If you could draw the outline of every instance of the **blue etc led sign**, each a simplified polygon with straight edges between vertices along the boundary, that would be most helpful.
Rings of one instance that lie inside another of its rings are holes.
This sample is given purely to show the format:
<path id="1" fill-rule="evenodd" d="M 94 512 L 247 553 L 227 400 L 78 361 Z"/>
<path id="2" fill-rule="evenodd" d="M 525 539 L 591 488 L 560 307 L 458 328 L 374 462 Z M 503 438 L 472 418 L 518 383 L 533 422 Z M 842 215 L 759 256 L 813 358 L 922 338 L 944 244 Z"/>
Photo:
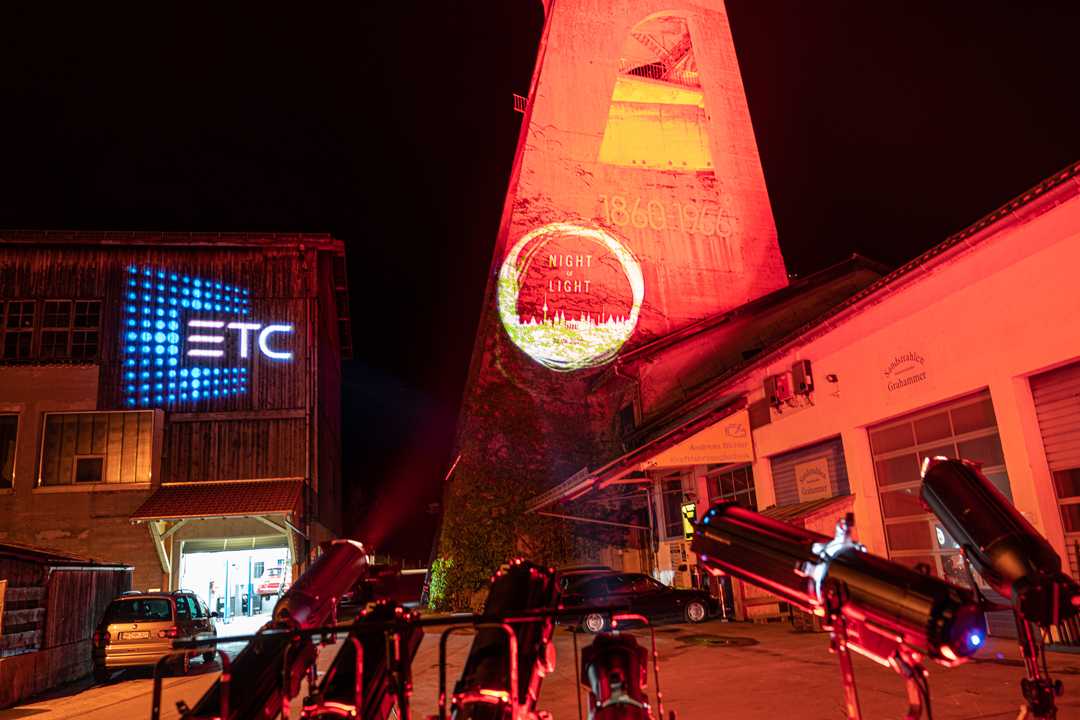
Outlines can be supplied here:
<path id="1" fill-rule="evenodd" d="M 148 268 L 128 267 L 122 325 L 123 351 L 122 385 L 125 404 L 129 407 L 168 407 L 244 394 L 249 390 L 249 365 L 256 358 L 285 363 L 294 357 L 288 343 L 295 329 L 291 324 L 266 324 L 251 317 L 249 290 L 215 281 Z"/>

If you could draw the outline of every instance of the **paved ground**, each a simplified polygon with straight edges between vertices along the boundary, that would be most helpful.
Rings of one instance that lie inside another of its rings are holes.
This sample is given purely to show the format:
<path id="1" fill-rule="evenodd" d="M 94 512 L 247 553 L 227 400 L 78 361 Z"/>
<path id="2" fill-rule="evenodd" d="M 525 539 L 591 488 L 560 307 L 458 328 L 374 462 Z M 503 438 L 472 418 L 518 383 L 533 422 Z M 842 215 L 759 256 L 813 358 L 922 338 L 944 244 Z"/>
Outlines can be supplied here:
<path id="1" fill-rule="evenodd" d="M 682 720 L 737 718 L 741 720 L 776 720 L 783 717 L 804 720 L 842 720 L 843 716 L 837 661 L 828 651 L 826 635 L 794 633 L 785 625 L 728 624 L 717 621 L 695 626 L 680 625 L 660 628 L 658 634 L 665 710 L 675 709 Z M 1014 646 L 991 640 L 976 662 L 952 669 L 930 667 L 935 720 L 1013 720 L 1019 707 L 1019 681 L 1023 671 Z M 149 718 L 151 683 L 148 674 L 128 675 L 100 687 L 84 682 L 60 690 L 52 696 L 0 713 L 0 720 L 19 718 L 49 719 L 121 720 Z M 869 720 L 901 717 L 906 704 L 903 684 L 892 672 L 857 657 L 856 670 L 864 716 Z M 556 720 L 577 718 L 571 633 L 560 629 L 556 639 L 559 667 L 544 683 L 540 709 L 551 711 Z M 437 632 L 424 639 L 414 665 L 413 715 L 419 719 L 435 713 L 437 684 Z M 192 675 L 167 680 L 163 717 L 176 719 L 175 701 L 182 698 L 192 705 L 217 676 L 215 664 L 202 669 L 196 661 Z M 1066 684 L 1066 695 L 1059 701 L 1060 719 L 1080 718 L 1080 655 L 1051 653 L 1051 671 Z M 460 637 L 449 643 L 450 677 L 456 678 L 468 649 L 469 637 Z M 326 669 L 335 651 L 331 648 L 320 657 L 319 668 Z"/>

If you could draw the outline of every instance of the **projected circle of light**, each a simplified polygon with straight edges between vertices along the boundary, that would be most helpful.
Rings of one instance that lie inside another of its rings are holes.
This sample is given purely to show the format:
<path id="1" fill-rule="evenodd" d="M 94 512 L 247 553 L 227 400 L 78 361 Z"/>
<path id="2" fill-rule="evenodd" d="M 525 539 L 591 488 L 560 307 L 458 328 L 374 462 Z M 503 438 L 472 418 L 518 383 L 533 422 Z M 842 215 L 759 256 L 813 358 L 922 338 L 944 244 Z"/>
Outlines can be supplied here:
<path id="1" fill-rule="evenodd" d="M 514 344 L 537 362 L 552 370 L 566 372 L 594 367 L 610 362 L 633 333 L 637 324 L 644 295 L 644 281 L 640 265 L 630 250 L 605 230 L 557 221 L 528 232 L 509 251 L 500 269 L 497 287 L 497 300 L 501 322 Z M 525 278 L 541 250 L 551 241 L 568 239 L 595 245 L 616 259 L 629 286 L 631 297 L 629 307 L 621 310 L 603 309 L 594 317 L 592 313 L 579 313 L 577 317 L 555 312 L 548 316 L 548 301 L 545 295 L 543 315 L 539 318 L 533 316 L 523 320 L 519 313 L 518 305 Z"/>

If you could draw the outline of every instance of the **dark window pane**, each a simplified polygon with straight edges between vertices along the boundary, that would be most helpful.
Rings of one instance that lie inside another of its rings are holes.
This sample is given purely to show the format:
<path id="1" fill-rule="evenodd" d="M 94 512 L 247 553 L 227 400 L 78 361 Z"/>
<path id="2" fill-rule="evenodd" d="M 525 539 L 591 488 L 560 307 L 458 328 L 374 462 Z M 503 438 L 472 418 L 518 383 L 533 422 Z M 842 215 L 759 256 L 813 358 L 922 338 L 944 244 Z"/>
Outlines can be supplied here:
<path id="1" fill-rule="evenodd" d="M 103 481 L 104 475 L 104 459 L 100 457 L 77 457 L 75 463 L 75 482 L 80 483 L 98 483 Z"/>
<path id="2" fill-rule="evenodd" d="M 915 521 L 886 525 L 886 533 L 890 550 L 928 550 L 932 549 L 931 537 L 929 523 L 925 521 Z"/>
<path id="3" fill-rule="evenodd" d="M 75 303 L 75 327 L 82 328 L 98 328 L 100 325 L 100 319 L 101 305 L 100 301 L 79 301 Z"/>
<path id="4" fill-rule="evenodd" d="M 730 472 L 721 477 L 721 483 L 722 491 L 725 497 L 732 497 L 736 491 L 736 488 L 733 476 Z"/>
<path id="5" fill-rule="evenodd" d="M 1059 498 L 1063 499 L 1080 496 L 1080 468 L 1073 468 L 1068 470 L 1058 471 L 1053 473 L 1053 478 L 1057 492 Z"/>
<path id="6" fill-rule="evenodd" d="M 1011 487 L 1007 474 L 1008 473 L 1002 472 L 989 473 L 985 475 L 995 487 L 1007 498 L 1012 502 Z"/>
<path id="7" fill-rule="evenodd" d="M 943 579 L 949 582 L 965 587 L 970 587 L 971 585 L 963 557 L 960 553 L 950 553 L 940 556 L 943 572 Z"/>
<path id="8" fill-rule="evenodd" d="M 878 454 L 909 447 L 915 444 L 910 423 L 903 424 L 870 432 L 870 437 L 873 453 Z"/>
<path id="9" fill-rule="evenodd" d="M 917 443 L 922 444 L 945 438 L 950 436 L 951 432 L 949 420 L 947 411 L 938 414 L 918 420 L 914 422 L 914 427 Z"/>
<path id="10" fill-rule="evenodd" d="M 13 332 L 9 331 L 5 334 L 4 341 L 4 350 L 3 357 L 8 360 L 25 359 L 30 357 L 32 333 L 26 332 Z"/>
<path id="11" fill-rule="evenodd" d="M 748 470 L 745 468 L 736 469 L 732 474 L 735 482 L 735 489 L 736 493 L 744 492 L 748 489 L 750 481 L 748 475 Z"/>
<path id="12" fill-rule="evenodd" d="M 64 358 L 69 356 L 68 347 L 69 332 L 56 330 L 44 330 L 41 336 L 41 349 L 40 354 L 42 358 Z"/>
<path id="13" fill-rule="evenodd" d="M 707 486 L 710 501 L 715 501 L 719 499 L 721 494 L 720 491 L 718 476 L 710 476 L 706 478 Z"/>
<path id="14" fill-rule="evenodd" d="M 73 334 L 71 356 L 76 359 L 92 360 L 96 358 L 98 353 L 98 331 L 75 331 Z"/>
<path id="15" fill-rule="evenodd" d="M 919 465 L 915 454 L 911 454 L 876 462 L 877 479 L 880 487 L 902 483 L 913 483 L 921 480 Z"/>
<path id="16" fill-rule="evenodd" d="M 884 517 L 888 518 L 912 515 L 919 515 L 926 514 L 926 510 L 921 505 L 919 498 L 919 491 L 917 487 L 881 493 L 882 508 Z"/>
<path id="17" fill-rule="evenodd" d="M 999 438 L 996 433 L 991 435 L 966 441 L 958 442 L 958 452 L 962 458 L 973 460 L 990 467 L 1004 465 L 1003 454 Z"/>
<path id="18" fill-rule="evenodd" d="M 69 328 L 71 320 L 71 301 L 47 301 L 44 303 L 43 322 L 43 327 L 48 328 Z"/>
<path id="19" fill-rule="evenodd" d="M 23 301 L 19 302 L 9 302 L 6 323 L 6 327 L 10 329 L 32 329 L 34 325 L 34 315 L 35 303 L 32 301 Z"/>
<path id="20" fill-rule="evenodd" d="M 186 596 L 180 596 L 176 598 L 176 615 L 178 619 L 189 619 L 192 615 L 190 606 L 188 605 Z"/>
<path id="21" fill-rule="evenodd" d="M 682 525 L 681 506 L 683 497 L 681 480 L 663 482 L 665 488 L 663 502 L 666 529 L 668 536 L 682 535 Z"/>
<path id="22" fill-rule="evenodd" d="M 108 606 L 105 615 L 105 623 L 127 623 L 145 621 L 167 621 L 173 619 L 172 606 L 169 600 L 164 598 L 143 598 L 145 599 L 115 600 Z"/>
<path id="23" fill-rule="evenodd" d="M 13 484 L 13 472 L 15 457 L 18 420 L 18 415 L 0 415 L 0 488 L 10 488 Z"/>
<path id="24" fill-rule="evenodd" d="M 957 408 L 951 410 L 954 432 L 959 435 L 976 430 L 995 427 L 996 422 L 990 397 L 973 404 Z"/>
<path id="25" fill-rule="evenodd" d="M 956 446 L 951 443 L 947 445 L 942 445 L 920 451 L 919 456 L 920 468 L 923 460 L 928 457 L 944 456 L 948 458 L 957 458 Z"/>
<path id="26" fill-rule="evenodd" d="M 1061 510 L 1064 528 L 1066 532 L 1080 532 L 1080 504 L 1072 504 L 1070 505 L 1062 505 Z"/>
<path id="27" fill-rule="evenodd" d="M 960 546 L 945 530 L 939 523 L 933 522 L 932 524 L 935 536 L 936 545 L 938 549 L 947 550 L 959 550 Z"/>

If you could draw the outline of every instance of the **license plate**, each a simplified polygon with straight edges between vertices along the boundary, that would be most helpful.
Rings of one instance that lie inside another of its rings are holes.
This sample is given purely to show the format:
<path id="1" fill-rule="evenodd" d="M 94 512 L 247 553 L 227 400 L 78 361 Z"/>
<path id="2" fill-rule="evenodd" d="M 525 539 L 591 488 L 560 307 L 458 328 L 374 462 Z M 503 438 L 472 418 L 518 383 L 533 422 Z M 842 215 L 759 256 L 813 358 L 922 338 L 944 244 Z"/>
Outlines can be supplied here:
<path id="1" fill-rule="evenodd" d="M 130 631 L 121 633 L 123 639 L 133 640 L 138 639 L 148 639 L 150 635 L 149 631 Z"/>

